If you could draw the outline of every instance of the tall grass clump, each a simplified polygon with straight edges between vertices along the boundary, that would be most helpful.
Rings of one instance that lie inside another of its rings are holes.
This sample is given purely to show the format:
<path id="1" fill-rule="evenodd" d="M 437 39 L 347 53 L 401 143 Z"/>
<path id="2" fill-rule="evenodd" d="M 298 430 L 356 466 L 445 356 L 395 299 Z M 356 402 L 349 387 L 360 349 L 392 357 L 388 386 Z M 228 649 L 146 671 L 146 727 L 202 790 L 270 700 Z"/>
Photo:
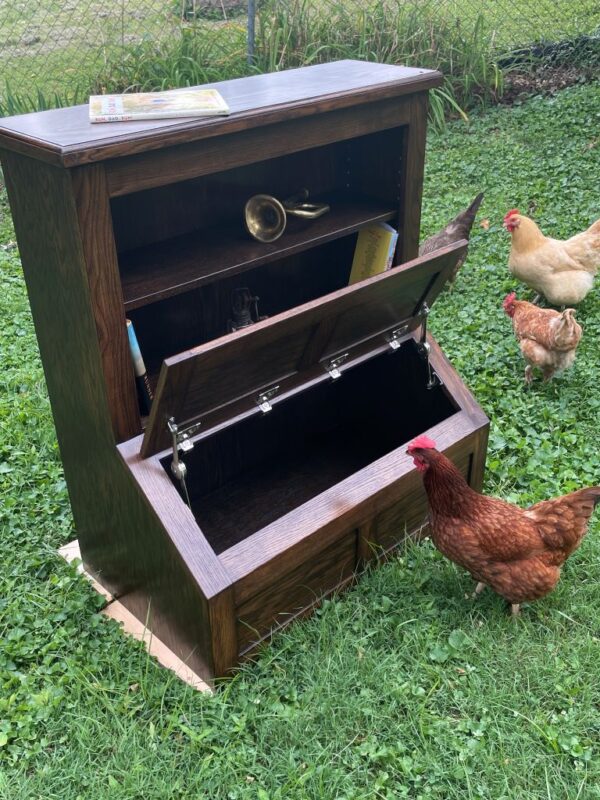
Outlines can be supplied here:
<path id="1" fill-rule="evenodd" d="M 69 90 L 61 92 L 46 92 L 39 88 L 30 92 L 15 91 L 10 83 L 6 81 L 0 95 L 0 117 L 9 116 L 60 107 L 73 105 L 87 101 L 87 86 L 78 85 Z"/>
<path id="2" fill-rule="evenodd" d="M 432 93 L 432 114 L 435 122 L 442 124 L 446 112 L 450 110 L 465 115 L 463 110 L 501 95 L 503 87 L 502 72 L 497 65 L 494 33 L 487 25 L 483 14 L 479 14 L 472 20 L 466 21 L 443 14 L 441 10 L 427 4 L 404 3 L 397 0 L 372 0 L 368 2 L 339 2 L 325 3 L 320 0 L 294 0 L 290 3 L 268 0 L 260 6 L 256 54 L 256 63 L 261 71 L 274 71 L 296 66 L 347 58 L 426 67 L 438 69 L 444 73 L 445 81 L 442 88 Z"/>
<path id="3" fill-rule="evenodd" d="M 163 90 L 197 85 L 242 76 L 255 71 L 246 61 L 246 28 L 244 23 L 234 22 L 218 25 L 200 22 L 182 30 L 180 34 L 166 41 L 146 40 L 128 49 L 121 56 L 109 60 L 91 87 L 98 93 Z"/>

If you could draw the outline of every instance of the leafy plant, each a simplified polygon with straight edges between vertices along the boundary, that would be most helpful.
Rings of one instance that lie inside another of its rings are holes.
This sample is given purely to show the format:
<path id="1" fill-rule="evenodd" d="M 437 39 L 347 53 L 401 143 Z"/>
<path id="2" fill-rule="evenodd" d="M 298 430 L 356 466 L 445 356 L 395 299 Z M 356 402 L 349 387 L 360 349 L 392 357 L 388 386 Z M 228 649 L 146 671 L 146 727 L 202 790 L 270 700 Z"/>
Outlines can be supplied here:
<path id="1" fill-rule="evenodd" d="M 32 92 L 15 92 L 7 80 L 0 96 L 0 117 L 14 115 L 60 107 L 71 106 L 88 100 L 89 94 L 85 87 L 78 85 L 69 90 L 48 93 L 39 88 Z"/>
<path id="2" fill-rule="evenodd" d="M 126 50 L 121 58 L 109 61 L 104 69 L 97 77 L 92 88 L 98 93 L 160 90 L 201 84 L 244 75 L 256 70 L 249 67 L 246 60 L 246 28 L 238 23 L 229 23 L 216 29 L 200 25 L 191 26 L 167 42 L 145 41 Z"/>
<path id="3" fill-rule="evenodd" d="M 433 120 L 439 126 L 448 112 L 467 118 L 464 109 L 500 96 L 503 88 L 502 72 L 496 62 L 493 32 L 489 28 L 484 15 L 480 13 L 471 22 L 440 13 L 437 8 L 428 4 L 392 3 L 381 0 L 371 0 L 367 3 L 332 2 L 327 5 L 311 0 L 296 0 L 289 4 L 274 1 L 263 4 L 259 15 L 255 64 L 263 71 L 273 71 L 306 64 L 349 58 L 395 63 L 440 69 L 445 77 L 444 88 L 433 94 Z"/>

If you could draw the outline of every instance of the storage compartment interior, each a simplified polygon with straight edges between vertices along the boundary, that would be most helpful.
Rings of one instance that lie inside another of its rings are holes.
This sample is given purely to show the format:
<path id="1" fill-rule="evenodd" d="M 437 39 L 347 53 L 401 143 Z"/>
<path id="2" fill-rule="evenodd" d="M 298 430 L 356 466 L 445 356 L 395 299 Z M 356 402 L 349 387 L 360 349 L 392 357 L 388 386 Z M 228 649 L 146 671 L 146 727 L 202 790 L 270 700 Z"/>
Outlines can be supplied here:
<path id="1" fill-rule="evenodd" d="M 188 472 L 187 484 L 192 509 L 199 526 L 217 554 L 222 552 L 455 413 L 458 408 L 441 385 L 427 390 L 427 368 L 411 338 L 396 352 L 387 352 L 348 370 L 336 381 L 327 380 L 275 405 L 271 413 L 255 415 L 197 441 L 194 450 L 184 456 Z M 170 456 L 161 461 L 170 477 Z M 172 479 L 179 491 L 181 485 Z"/>

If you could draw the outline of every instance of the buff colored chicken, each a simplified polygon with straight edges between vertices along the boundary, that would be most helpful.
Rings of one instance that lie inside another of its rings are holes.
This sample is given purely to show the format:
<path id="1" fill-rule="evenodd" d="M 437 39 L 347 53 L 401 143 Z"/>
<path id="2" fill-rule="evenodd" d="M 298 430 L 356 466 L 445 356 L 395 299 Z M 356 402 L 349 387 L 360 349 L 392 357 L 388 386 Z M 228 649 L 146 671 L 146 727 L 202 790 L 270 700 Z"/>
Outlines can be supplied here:
<path id="1" fill-rule="evenodd" d="M 504 227 L 511 233 L 512 243 L 509 259 L 509 268 L 515 277 L 542 295 L 553 305 L 564 307 L 579 304 L 593 287 L 594 277 L 600 267 L 600 220 L 596 221 L 591 227 L 567 240 L 557 240 L 544 235 L 534 221 L 520 214 L 518 209 L 511 209 L 504 218 Z"/>
<path id="2" fill-rule="evenodd" d="M 511 604 L 513 615 L 518 614 L 521 603 L 538 599 L 550 593 L 558 583 L 562 565 L 581 543 L 595 506 L 600 502 L 600 486 L 582 488 L 563 496 L 543 501 L 524 509 L 500 499 L 481 494 L 470 488 L 461 473 L 447 457 L 436 449 L 436 444 L 424 434 L 411 441 L 407 451 L 422 476 L 429 503 L 431 540 L 447 558 L 467 569 L 478 582 L 476 595 L 487 585 Z"/>
<path id="3" fill-rule="evenodd" d="M 523 355 L 528 364 L 525 370 L 525 381 L 531 383 L 533 376 L 533 367 L 539 368 L 546 382 L 554 375 L 571 366 L 575 359 L 576 349 L 582 335 L 582 327 L 575 321 L 573 309 L 566 309 L 561 313 L 551 309 L 543 309 L 529 302 L 517 300 L 514 292 L 504 298 L 503 307 L 508 316 L 512 319 L 513 329 Z"/>

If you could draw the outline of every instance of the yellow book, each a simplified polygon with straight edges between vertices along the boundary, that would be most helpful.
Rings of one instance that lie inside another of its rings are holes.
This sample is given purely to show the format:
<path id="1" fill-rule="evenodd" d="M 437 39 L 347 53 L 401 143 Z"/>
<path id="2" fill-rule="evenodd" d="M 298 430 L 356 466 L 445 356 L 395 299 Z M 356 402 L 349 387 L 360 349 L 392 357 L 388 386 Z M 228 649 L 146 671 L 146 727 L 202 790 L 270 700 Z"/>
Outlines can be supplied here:
<path id="1" fill-rule="evenodd" d="M 363 228 L 359 232 L 355 249 L 349 280 L 349 285 L 366 279 L 383 272 L 392 266 L 394 252 L 398 237 L 398 233 L 389 225 L 385 223 L 377 223 Z"/>

